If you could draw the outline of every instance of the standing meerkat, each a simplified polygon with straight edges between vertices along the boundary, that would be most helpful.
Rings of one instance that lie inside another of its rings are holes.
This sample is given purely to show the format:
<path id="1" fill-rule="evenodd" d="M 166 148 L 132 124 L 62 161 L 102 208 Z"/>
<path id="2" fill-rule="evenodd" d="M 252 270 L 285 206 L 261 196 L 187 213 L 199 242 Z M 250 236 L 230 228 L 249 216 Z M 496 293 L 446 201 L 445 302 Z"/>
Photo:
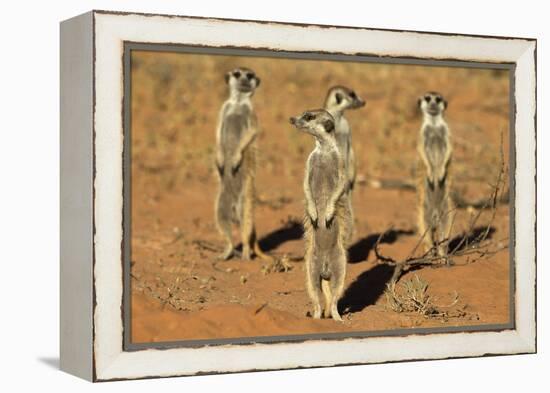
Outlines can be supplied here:
<path id="1" fill-rule="evenodd" d="M 356 109 L 365 106 L 365 101 L 358 96 L 353 90 L 343 86 L 335 86 L 330 88 L 327 94 L 324 105 L 326 110 L 333 116 L 335 123 L 335 138 L 344 162 L 344 168 L 347 178 L 346 196 L 347 198 L 347 213 L 349 217 L 350 228 L 347 232 L 349 237 L 346 241 L 346 246 L 350 244 L 354 229 L 353 230 L 354 219 L 352 202 L 352 192 L 355 184 L 356 170 L 355 156 L 352 144 L 352 139 L 351 128 L 348 121 L 344 116 L 344 111 L 350 109 Z"/>
<path id="2" fill-rule="evenodd" d="M 314 136 L 316 141 L 316 146 L 307 159 L 304 182 L 306 216 L 304 221 L 305 235 L 305 257 L 307 289 L 313 304 L 313 318 L 321 318 L 321 296 L 325 298 L 324 316 L 342 322 L 338 309 L 338 301 L 343 292 L 347 260 L 345 245 L 346 231 L 349 227 L 345 201 L 343 197 L 347 183 L 344 161 L 336 143 L 334 117 L 328 112 L 322 109 L 303 112 L 302 116 L 290 118 L 290 122 L 297 128 Z"/>
<path id="3" fill-rule="evenodd" d="M 256 152 L 255 140 L 259 132 L 257 118 L 252 105 L 251 98 L 260 84 L 260 80 L 251 69 L 243 68 L 237 68 L 225 74 L 225 80 L 229 88 L 229 97 L 224 103 L 220 111 L 216 136 L 216 166 L 219 177 L 219 190 L 215 205 L 217 226 L 226 243 L 225 249 L 219 258 L 225 260 L 237 255 L 232 239 L 232 223 L 239 225 L 242 242 L 242 259 L 250 260 L 252 248 L 257 256 L 270 258 L 261 252 L 257 242 L 254 224 L 255 178 Z"/>
<path id="4" fill-rule="evenodd" d="M 418 104 L 423 114 L 423 121 L 420 132 L 418 151 L 424 165 L 419 181 L 419 226 L 420 234 L 424 236 L 426 248 L 435 250 L 440 257 L 445 258 L 447 263 L 451 262 L 447 259 L 447 247 L 441 243 L 449 239 L 454 213 L 454 209 L 450 195 L 451 178 L 449 172 L 452 153 L 451 132 L 443 116 L 448 104 L 438 92 L 428 92 L 418 100 Z"/>

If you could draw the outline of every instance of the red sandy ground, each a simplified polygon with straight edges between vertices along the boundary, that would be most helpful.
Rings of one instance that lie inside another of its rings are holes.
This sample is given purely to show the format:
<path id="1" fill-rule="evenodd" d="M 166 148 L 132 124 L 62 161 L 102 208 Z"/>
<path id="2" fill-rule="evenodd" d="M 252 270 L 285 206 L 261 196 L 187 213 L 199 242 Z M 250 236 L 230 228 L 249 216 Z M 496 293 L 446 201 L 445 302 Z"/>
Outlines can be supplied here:
<path id="1" fill-rule="evenodd" d="M 454 132 L 454 187 L 467 198 L 487 197 L 498 170 L 501 132 L 504 140 L 505 162 L 508 158 L 508 81 L 506 73 L 481 70 L 279 60 L 139 52 L 133 56 L 132 137 L 132 315 L 132 342 L 146 342 L 410 328 L 492 324 L 509 322 L 509 254 L 506 250 L 470 264 L 445 268 L 424 268 L 405 274 L 400 283 L 417 275 L 429 284 L 428 293 L 443 310 L 464 310 L 457 317 L 427 318 L 415 313 L 396 313 L 388 308 L 384 292 L 393 268 L 377 262 L 372 248 L 380 233 L 394 229 L 381 243 L 380 251 L 397 259 L 406 257 L 418 241 L 416 230 L 416 196 L 414 191 L 372 188 L 368 178 L 414 179 L 416 137 L 421 120 L 413 109 L 417 96 L 428 90 L 438 90 L 449 98 L 448 120 Z M 326 88 L 335 84 L 348 84 L 367 100 L 366 109 L 350 113 L 360 181 L 354 194 L 356 222 L 355 242 L 350 248 L 345 292 L 339 305 L 345 321 L 315 320 L 306 316 L 311 306 L 306 292 L 303 262 L 290 262 L 291 271 L 265 274 L 264 260 L 219 262 L 215 258 L 223 245 L 214 225 L 214 202 L 217 184 L 211 165 L 217 112 L 224 98 L 223 72 L 239 64 L 251 67 L 262 77 L 262 84 L 254 99 L 263 131 L 259 141 L 260 155 L 257 180 L 258 196 L 256 226 L 262 248 L 270 254 L 298 259 L 304 254 L 301 234 L 303 166 L 313 142 L 307 136 L 298 134 L 287 122 L 288 117 L 322 104 Z M 509 205 L 500 205 L 492 226 L 491 239 L 496 246 L 508 244 Z M 458 210 L 453 236 L 461 235 L 475 211 Z M 483 212 L 478 226 L 487 225 L 491 212 Z M 458 293 L 458 303 L 445 309 Z M 457 264 L 466 263 L 466 258 L 456 258 Z"/>

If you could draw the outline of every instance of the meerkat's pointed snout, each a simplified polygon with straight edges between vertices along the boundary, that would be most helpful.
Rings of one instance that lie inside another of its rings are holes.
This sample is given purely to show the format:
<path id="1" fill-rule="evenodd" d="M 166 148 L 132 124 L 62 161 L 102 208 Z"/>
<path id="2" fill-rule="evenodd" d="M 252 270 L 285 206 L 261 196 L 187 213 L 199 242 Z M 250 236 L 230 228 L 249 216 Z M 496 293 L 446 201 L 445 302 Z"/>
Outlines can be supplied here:
<path id="1" fill-rule="evenodd" d="M 309 110 L 304 112 L 299 116 L 295 117 L 291 117 L 290 121 L 297 129 L 312 135 L 317 138 L 326 139 L 330 139 L 332 132 L 334 129 L 334 119 L 330 113 L 323 109 L 316 109 L 314 110 Z"/>
<path id="2" fill-rule="evenodd" d="M 289 120 L 290 124 L 295 125 L 296 125 L 297 120 L 296 117 L 290 117 Z"/>
<path id="3" fill-rule="evenodd" d="M 366 101 L 360 97 L 353 91 L 351 91 L 350 96 L 351 97 L 353 101 L 351 105 L 350 104 L 350 109 L 356 109 L 364 107 L 366 105 Z"/>

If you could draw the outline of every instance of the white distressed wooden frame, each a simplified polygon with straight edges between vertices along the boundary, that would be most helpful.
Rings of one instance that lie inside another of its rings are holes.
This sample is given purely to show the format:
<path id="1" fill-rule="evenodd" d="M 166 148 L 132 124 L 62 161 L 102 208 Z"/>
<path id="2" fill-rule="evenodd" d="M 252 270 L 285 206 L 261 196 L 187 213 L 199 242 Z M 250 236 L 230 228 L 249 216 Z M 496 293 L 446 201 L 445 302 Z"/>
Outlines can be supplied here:
<path id="1" fill-rule="evenodd" d="M 86 379 L 97 381 L 240 371 L 329 366 L 333 365 L 505 354 L 532 353 L 536 351 L 536 245 L 536 40 L 519 39 L 287 24 L 103 12 L 94 11 L 64 22 L 61 27 L 61 353 L 61 368 Z M 204 46 L 251 47 L 286 51 L 317 52 L 474 61 L 515 63 L 515 141 L 516 163 L 515 224 L 515 329 L 493 332 L 449 333 L 395 337 L 352 338 L 335 341 L 312 340 L 302 343 L 280 343 L 245 345 L 226 345 L 199 348 L 147 349 L 128 352 L 123 351 L 123 321 L 121 311 L 123 288 L 122 272 L 123 200 L 123 45 L 125 41 L 148 43 L 167 43 Z"/>

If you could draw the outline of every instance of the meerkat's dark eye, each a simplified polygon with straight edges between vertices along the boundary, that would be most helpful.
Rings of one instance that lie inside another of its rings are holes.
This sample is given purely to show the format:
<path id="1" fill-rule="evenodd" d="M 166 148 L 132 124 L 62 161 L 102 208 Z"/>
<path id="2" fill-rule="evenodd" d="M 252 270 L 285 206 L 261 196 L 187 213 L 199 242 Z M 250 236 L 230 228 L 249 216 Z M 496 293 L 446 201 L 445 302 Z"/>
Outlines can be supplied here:
<path id="1" fill-rule="evenodd" d="M 435 98 L 435 102 L 438 104 L 442 102 L 442 97 L 438 96 Z"/>
<path id="2" fill-rule="evenodd" d="M 303 119 L 306 121 L 310 121 L 314 119 L 315 119 L 315 115 L 314 115 L 308 112 L 304 114 Z"/>
<path id="3" fill-rule="evenodd" d="M 427 95 L 424 97 L 424 98 L 427 103 L 430 103 L 431 101 L 431 96 Z"/>
<path id="4" fill-rule="evenodd" d="M 238 79 L 239 78 L 241 77 L 241 72 L 239 71 L 234 71 L 233 74 L 234 77 Z"/>
<path id="5" fill-rule="evenodd" d="M 248 80 L 252 80 L 254 77 L 255 76 L 254 73 L 249 72 L 249 73 L 246 74 L 246 76 Z"/>
<path id="6" fill-rule="evenodd" d="M 352 90 L 349 94 L 349 96 L 353 99 L 357 99 L 357 96 L 355 92 L 353 91 Z"/>
<path id="7" fill-rule="evenodd" d="M 332 133 L 330 132 L 334 131 L 334 122 L 331 120 L 328 119 L 323 122 L 323 124 L 324 128 L 327 133 Z"/>

